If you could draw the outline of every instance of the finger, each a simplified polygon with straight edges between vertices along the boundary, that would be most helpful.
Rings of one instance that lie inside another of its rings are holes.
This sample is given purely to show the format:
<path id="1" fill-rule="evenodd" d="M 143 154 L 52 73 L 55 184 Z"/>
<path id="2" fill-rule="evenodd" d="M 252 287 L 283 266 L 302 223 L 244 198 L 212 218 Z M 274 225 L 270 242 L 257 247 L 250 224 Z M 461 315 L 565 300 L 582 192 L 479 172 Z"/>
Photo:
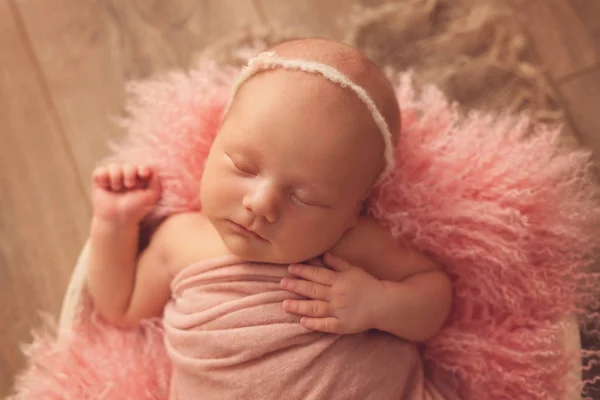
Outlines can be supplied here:
<path id="1" fill-rule="evenodd" d="M 157 178 L 157 174 L 153 171 L 151 167 L 147 166 L 140 166 L 137 171 L 137 175 L 139 180 L 138 187 L 144 189 L 149 189 L 154 190 L 157 188 L 155 179 Z"/>
<path id="2" fill-rule="evenodd" d="M 335 281 L 335 272 L 331 270 L 324 267 L 313 266 L 298 264 L 293 264 L 288 267 L 289 272 L 294 275 L 310 281 L 324 285 L 331 286 Z"/>
<path id="3" fill-rule="evenodd" d="M 311 299 L 318 300 L 329 300 L 329 287 L 323 285 L 308 281 L 299 279 L 287 278 L 283 278 L 281 281 L 281 286 L 282 288 L 297 294 Z"/>
<path id="4" fill-rule="evenodd" d="M 94 171 L 93 176 L 93 181 L 95 184 L 104 188 L 108 188 L 109 186 L 109 176 L 107 168 L 103 167 L 99 167 Z"/>
<path id="5" fill-rule="evenodd" d="M 329 303 L 324 301 L 314 300 L 285 300 L 283 303 L 283 307 L 285 311 L 296 314 L 301 315 L 312 317 L 328 317 L 332 315 Z"/>
<path id="6" fill-rule="evenodd" d="M 143 165 L 145 166 L 140 166 L 138 169 L 138 176 L 143 179 L 145 179 L 150 178 L 152 174 L 152 169 L 151 171 L 150 167 Z"/>
<path id="7" fill-rule="evenodd" d="M 118 191 L 123 189 L 123 173 L 122 168 L 118 165 L 112 165 L 108 167 L 110 178 L 110 185 L 112 190 Z"/>
<path id="8" fill-rule="evenodd" d="M 347 270 L 352 268 L 352 265 L 342 259 L 332 255 L 332 254 L 328 252 L 324 256 L 324 261 L 326 265 L 334 270 L 339 272 Z"/>
<path id="9" fill-rule="evenodd" d="M 126 164 L 123 168 L 123 180 L 125 188 L 130 189 L 132 189 L 136 187 L 137 181 L 137 168 L 132 165 L 128 164 Z"/>
<path id="10" fill-rule="evenodd" d="M 330 333 L 341 333 L 341 326 L 340 322 L 337 318 L 333 317 L 319 318 L 306 317 L 302 317 L 300 323 L 305 327 L 312 330 Z"/>

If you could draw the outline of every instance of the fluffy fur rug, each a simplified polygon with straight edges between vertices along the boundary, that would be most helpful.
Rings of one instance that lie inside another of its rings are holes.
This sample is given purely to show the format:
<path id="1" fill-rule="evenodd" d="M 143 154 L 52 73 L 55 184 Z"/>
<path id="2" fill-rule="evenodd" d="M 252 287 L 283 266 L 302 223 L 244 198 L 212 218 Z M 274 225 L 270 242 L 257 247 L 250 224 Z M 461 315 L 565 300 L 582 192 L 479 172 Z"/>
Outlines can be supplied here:
<path id="1" fill-rule="evenodd" d="M 599 275 L 587 271 L 596 239 L 592 224 L 600 217 L 597 188 L 591 176 L 591 155 L 583 151 L 558 151 L 559 129 L 543 125 L 531 126 L 529 118 L 460 111 L 433 86 L 416 92 L 409 75 L 403 75 L 397 92 L 405 120 L 396 155 L 397 167 L 393 175 L 382 183 L 370 202 L 369 212 L 387 226 L 398 241 L 406 242 L 440 260 L 452 277 L 455 289 L 454 309 L 443 332 L 423 346 L 423 356 L 436 379 L 443 379 L 467 400 L 487 398 L 502 400 L 522 399 L 564 400 L 567 372 L 573 359 L 564 351 L 562 326 L 553 322 L 567 314 L 576 313 L 590 322 L 588 329 L 598 328 L 598 316 L 588 310 L 598 307 Z M 129 117 L 122 122 L 128 134 L 111 159 L 125 161 L 152 160 L 164 180 L 165 196 L 147 221 L 149 227 L 171 212 L 199 209 L 198 183 L 202 175 L 203 163 L 217 129 L 235 71 L 204 64 L 187 74 L 175 73 L 130 86 Z M 100 323 L 86 307 L 71 336 L 58 344 L 51 334 L 40 334 L 28 350 L 30 366 L 17 383 L 18 394 L 12 400 L 37 399 L 165 399 L 169 368 L 162 347 L 160 323 L 154 320 L 137 331 L 122 332 Z M 583 352 L 587 366 L 596 361 L 600 352 Z"/>

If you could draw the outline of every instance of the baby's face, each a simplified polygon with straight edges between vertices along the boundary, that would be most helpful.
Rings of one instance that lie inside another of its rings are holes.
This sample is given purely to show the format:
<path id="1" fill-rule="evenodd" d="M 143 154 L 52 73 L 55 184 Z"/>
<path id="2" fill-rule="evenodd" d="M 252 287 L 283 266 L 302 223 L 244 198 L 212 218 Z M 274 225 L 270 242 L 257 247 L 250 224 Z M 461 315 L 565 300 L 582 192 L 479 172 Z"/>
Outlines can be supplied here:
<path id="1" fill-rule="evenodd" d="M 308 260 L 330 249 L 356 221 L 362 203 L 383 166 L 383 142 L 367 109 L 354 94 L 320 77 L 297 71 L 277 70 L 256 75 L 244 84 L 237 95 L 208 156 L 201 187 L 201 200 L 204 213 L 216 228 L 231 252 L 249 261 L 280 263 L 290 263 Z M 238 225 L 255 232 L 250 234 Z"/>

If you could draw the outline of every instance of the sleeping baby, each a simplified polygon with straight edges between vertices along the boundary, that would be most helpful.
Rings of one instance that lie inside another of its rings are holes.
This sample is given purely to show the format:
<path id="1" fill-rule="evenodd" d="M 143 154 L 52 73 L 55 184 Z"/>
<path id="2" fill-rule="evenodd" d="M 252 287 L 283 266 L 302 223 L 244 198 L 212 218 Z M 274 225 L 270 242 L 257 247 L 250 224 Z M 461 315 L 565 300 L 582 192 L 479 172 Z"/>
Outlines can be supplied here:
<path id="1" fill-rule="evenodd" d="M 397 243 L 388 230 L 361 212 L 373 188 L 393 169 L 393 149 L 400 131 L 400 113 L 394 90 L 383 73 L 359 51 L 346 45 L 322 39 L 302 39 L 281 43 L 252 59 L 240 75 L 218 133 L 208 155 L 199 188 L 202 211 L 171 215 L 156 229 L 148 246 L 138 254 L 140 223 L 161 197 L 161 182 L 149 159 L 148 165 L 109 165 L 97 168 L 93 175 L 93 204 L 87 286 L 99 314 L 110 323 L 124 327 L 136 326 L 143 319 L 162 315 L 165 330 L 165 344 L 173 365 L 170 399 L 446 399 L 424 375 L 417 344 L 435 336 L 445 322 L 451 308 L 452 294 L 450 279 L 436 262 Z"/>

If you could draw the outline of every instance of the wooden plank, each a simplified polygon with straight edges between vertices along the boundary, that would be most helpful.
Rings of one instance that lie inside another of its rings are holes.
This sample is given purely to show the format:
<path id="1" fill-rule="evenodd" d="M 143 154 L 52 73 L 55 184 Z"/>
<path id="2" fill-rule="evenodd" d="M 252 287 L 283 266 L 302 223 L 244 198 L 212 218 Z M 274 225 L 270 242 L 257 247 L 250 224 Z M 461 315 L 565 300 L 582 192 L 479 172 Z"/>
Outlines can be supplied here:
<path id="1" fill-rule="evenodd" d="M 89 216 L 89 206 L 78 179 L 70 151 L 61 132 L 60 122 L 54 113 L 23 31 L 8 2 L 4 1 L 0 3 L 0 101 L 0 221 L 0 324 L 0 399 L 7 395 L 13 375 L 24 364 L 18 343 L 29 341 L 31 327 L 40 323 L 38 309 L 54 314 L 58 313 L 67 281 L 87 231 Z"/>
<path id="2" fill-rule="evenodd" d="M 600 62 L 600 55 L 590 35 L 567 0 L 533 0 L 525 2 L 517 2 L 513 0 L 515 15 L 523 30 L 528 33 L 533 45 L 535 53 L 545 69 L 552 78 L 559 80 Z"/>
<path id="3" fill-rule="evenodd" d="M 105 142 L 120 135 L 108 118 L 121 112 L 124 100 L 124 83 L 172 67 L 187 67 L 195 52 L 214 40 L 248 24 L 256 24 L 258 20 L 251 1 L 221 0 L 157 2 L 114 0 L 56 0 L 0 1 L 0 117 L 3 122 L 0 132 L 0 302 L 4 307 L 0 308 L 0 399 L 7 393 L 10 380 L 23 361 L 17 342 L 30 340 L 29 329 L 39 321 L 37 310 L 42 309 L 57 315 L 68 277 L 87 232 L 90 211 L 86 195 L 90 173 L 97 161 L 107 153 Z"/>
<path id="4" fill-rule="evenodd" d="M 165 2 L 140 0 L 55 0 L 29 0 L 16 2 L 61 120 L 79 168 L 81 181 L 86 184 L 93 167 L 108 152 L 106 142 L 117 137 L 121 134 L 109 118 L 118 115 L 123 110 L 125 81 L 143 78 L 156 72 L 175 67 L 187 68 L 195 54 L 209 43 L 247 25 L 258 24 L 258 19 L 251 0 L 181 0 Z"/>
<path id="5" fill-rule="evenodd" d="M 597 52 L 600 52 L 600 1 L 596 0 L 569 0 L 573 8 L 585 27 L 593 38 Z"/>
<path id="6" fill-rule="evenodd" d="M 337 40 L 343 40 L 344 36 L 343 21 L 350 13 L 355 5 L 359 3 L 358 0 L 331 0 L 326 2 L 317 0 L 312 0 L 292 2 L 285 2 L 274 0 L 256 0 L 257 5 L 261 13 L 269 24 L 275 27 L 280 31 L 284 31 L 288 30 L 295 35 L 302 36 L 317 36 Z"/>

